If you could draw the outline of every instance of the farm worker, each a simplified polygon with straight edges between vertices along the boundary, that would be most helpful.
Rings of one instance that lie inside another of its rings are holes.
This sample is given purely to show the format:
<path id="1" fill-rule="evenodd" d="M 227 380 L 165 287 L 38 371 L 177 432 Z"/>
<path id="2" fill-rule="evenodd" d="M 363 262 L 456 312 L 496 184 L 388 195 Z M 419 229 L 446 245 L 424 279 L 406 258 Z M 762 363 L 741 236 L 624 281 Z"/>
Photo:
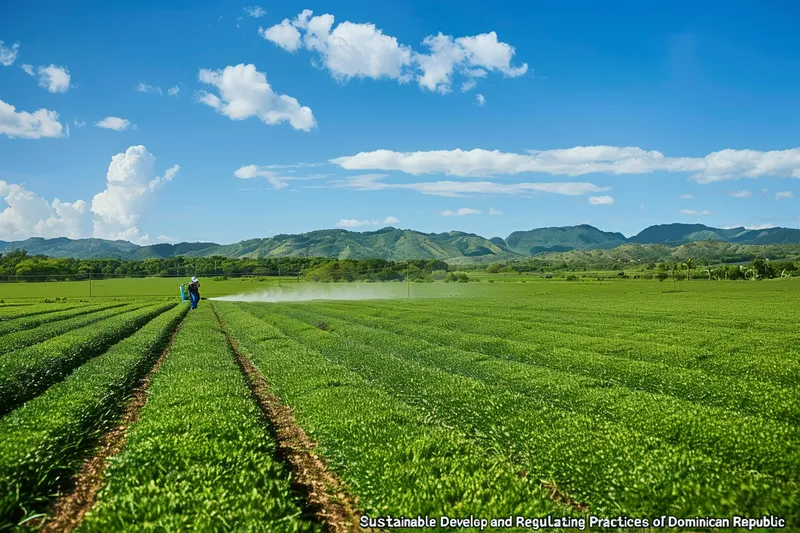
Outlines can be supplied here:
<path id="1" fill-rule="evenodd" d="M 200 298 L 199 289 L 200 285 L 198 280 L 194 275 L 191 279 L 191 282 L 188 286 L 191 303 L 191 309 L 196 309 Z"/>

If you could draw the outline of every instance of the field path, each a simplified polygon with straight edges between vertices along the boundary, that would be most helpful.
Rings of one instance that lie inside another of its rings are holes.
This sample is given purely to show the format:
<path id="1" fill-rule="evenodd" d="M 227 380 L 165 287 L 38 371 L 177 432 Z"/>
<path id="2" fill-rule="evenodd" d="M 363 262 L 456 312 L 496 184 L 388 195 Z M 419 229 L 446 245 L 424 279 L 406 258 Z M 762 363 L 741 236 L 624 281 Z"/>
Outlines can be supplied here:
<path id="1" fill-rule="evenodd" d="M 167 344 L 149 372 L 135 386 L 120 418 L 120 423 L 101 437 L 94 454 L 86 460 L 74 479 L 74 486 L 54 503 L 51 518 L 41 528 L 41 532 L 70 532 L 79 526 L 85 514 L 95 503 L 98 491 L 102 487 L 105 469 L 108 459 L 119 454 L 125 443 L 128 428 L 138 421 L 140 411 L 146 402 L 148 389 L 153 375 L 157 372 L 173 344 L 183 322 L 183 319 L 174 329 Z"/>
<path id="2" fill-rule="evenodd" d="M 214 311 L 227 338 L 236 360 L 250 388 L 254 399 L 270 423 L 269 427 L 277 444 L 278 458 L 290 466 L 292 473 L 293 488 L 302 493 L 306 504 L 317 520 L 327 526 L 327 530 L 333 533 L 340 533 L 361 531 L 358 524 L 358 519 L 363 513 L 358 511 L 356 500 L 346 493 L 342 484 L 314 450 L 316 445 L 296 422 L 291 408 L 282 404 L 279 398 L 271 392 L 263 376 L 253 363 L 241 354 L 235 340 L 231 336 L 224 322 L 215 307 Z"/>

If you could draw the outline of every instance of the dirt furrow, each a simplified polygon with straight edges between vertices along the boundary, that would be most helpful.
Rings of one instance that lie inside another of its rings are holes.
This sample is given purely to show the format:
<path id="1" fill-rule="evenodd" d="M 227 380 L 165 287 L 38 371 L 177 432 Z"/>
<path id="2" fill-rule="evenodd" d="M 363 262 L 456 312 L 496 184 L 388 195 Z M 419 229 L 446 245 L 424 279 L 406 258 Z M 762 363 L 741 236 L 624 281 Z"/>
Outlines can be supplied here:
<path id="1" fill-rule="evenodd" d="M 219 321 L 226 334 L 237 363 L 244 374 L 255 400 L 270 423 L 269 427 L 277 444 L 277 452 L 280 459 L 291 468 L 293 487 L 304 496 L 308 511 L 332 533 L 341 533 L 363 531 L 358 524 L 359 517 L 363 514 L 358 510 L 357 501 L 346 492 L 343 485 L 328 468 L 323 458 L 314 452 L 316 445 L 296 422 L 291 408 L 281 403 L 280 399 L 270 391 L 265 378 L 253 363 L 241 354 L 235 340 L 231 336 L 225 324 L 215 309 Z"/>

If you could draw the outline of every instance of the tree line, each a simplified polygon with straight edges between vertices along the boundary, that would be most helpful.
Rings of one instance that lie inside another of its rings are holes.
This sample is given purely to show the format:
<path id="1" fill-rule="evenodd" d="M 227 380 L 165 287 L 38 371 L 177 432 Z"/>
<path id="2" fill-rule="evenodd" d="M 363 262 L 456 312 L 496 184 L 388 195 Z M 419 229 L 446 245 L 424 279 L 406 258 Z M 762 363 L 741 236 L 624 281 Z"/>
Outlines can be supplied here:
<path id="1" fill-rule="evenodd" d="M 24 249 L 0 254 L 0 281 L 56 281 L 93 278 L 97 279 L 117 277 L 170 277 L 193 276 L 219 277 L 262 276 L 295 276 L 314 281 L 346 281 L 369 280 L 375 281 L 445 279 L 449 270 L 446 262 L 439 260 L 415 260 L 400 262 L 377 259 L 366 259 L 360 260 L 313 257 L 230 258 L 222 256 L 214 256 L 194 258 L 182 256 L 137 260 L 53 258 L 41 255 L 30 256 Z"/>

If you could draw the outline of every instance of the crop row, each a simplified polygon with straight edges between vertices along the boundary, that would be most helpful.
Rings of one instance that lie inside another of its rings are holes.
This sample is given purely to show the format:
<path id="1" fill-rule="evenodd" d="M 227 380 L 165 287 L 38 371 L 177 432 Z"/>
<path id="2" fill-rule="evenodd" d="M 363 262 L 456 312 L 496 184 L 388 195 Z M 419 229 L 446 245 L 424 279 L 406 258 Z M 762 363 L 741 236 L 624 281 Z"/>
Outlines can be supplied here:
<path id="1" fill-rule="evenodd" d="M 101 353 L 115 343 L 133 333 L 154 317 L 175 306 L 175 302 L 156 304 L 123 313 L 94 324 L 78 328 L 43 342 L 0 357 L 0 414 L 4 414 L 37 395 L 62 379 L 75 368 L 89 359 Z"/>
<path id="2" fill-rule="evenodd" d="M 269 321 L 289 336 L 318 349 L 328 358 L 357 372 L 373 383 L 378 384 L 392 395 L 427 412 L 430 417 L 445 425 L 458 427 L 487 449 L 514 462 L 538 479 L 550 480 L 573 497 L 600 513 L 618 514 L 620 510 L 630 514 L 724 515 L 743 509 L 756 514 L 771 512 L 795 518 L 800 508 L 800 494 L 795 486 L 737 468 L 683 446 L 669 445 L 656 437 L 632 431 L 620 425 L 555 408 L 552 404 L 473 379 L 448 373 L 365 345 L 351 338 L 284 316 L 269 314 Z"/>
<path id="3" fill-rule="evenodd" d="M 585 310 L 558 317 L 551 311 L 534 308 L 516 311 L 484 309 L 474 310 L 464 306 L 434 308 L 423 303 L 418 307 L 383 306 L 367 305 L 359 309 L 359 314 L 375 314 L 384 318 L 422 325 L 429 325 L 488 336 L 495 336 L 546 347 L 556 345 L 582 351 L 707 371 L 712 374 L 734 378 L 770 382 L 782 386 L 792 386 L 800 382 L 799 337 L 789 326 L 784 325 L 782 331 L 757 329 L 751 325 L 732 329 L 703 326 L 686 319 L 683 324 L 666 326 L 662 321 L 630 317 L 628 321 L 602 314 L 590 314 Z M 325 309 L 348 311 L 354 307 L 332 303 L 319 305 Z"/>
<path id="4" fill-rule="evenodd" d="M 63 381 L 0 420 L 0 529 L 16 524 L 41 511 L 60 489 L 63 481 L 74 473 L 82 458 L 100 434 L 114 422 L 122 406 L 122 402 L 134 384 L 150 367 L 165 345 L 171 333 L 189 309 L 185 306 L 177 306 L 155 318 L 135 333 L 81 366 Z"/>
<path id="5" fill-rule="evenodd" d="M 85 306 L 88 304 L 82 303 L 71 303 L 67 304 L 35 304 L 16 307 L 12 307 L 0 309 L 0 322 L 17 319 L 24 317 L 51 313 Z"/>
<path id="6" fill-rule="evenodd" d="M 164 362 L 152 377 L 146 405 L 142 408 L 139 421 L 132 426 L 123 453 L 110 461 L 97 505 L 87 515 L 79 530 L 105 532 L 144 528 L 154 531 L 309 531 L 317 529 L 313 523 L 304 518 L 282 465 L 274 459 L 275 444 L 267 435 L 264 420 L 250 394 L 240 370 L 236 365 L 224 334 L 210 306 L 201 306 L 186 318 Z"/>
<path id="7" fill-rule="evenodd" d="M 0 322 L 0 335 L 5 335 L 16 332 L 37 327 L 44 324 L 71 318 L 84 314 L 125 305 L 125 302 L 108 302 L 95 305 L 90 305 L 38 315 L 29 316 L 11 320 Z"/>
<path id="8" fill-rule="evenodd" d="M 573 375 L 543 367 L 505 360 L 430 343 L 419 336 L 399 335 L 379 328 L 368 318 L 362 316 L 338 317 L 333 314 L 311 311 L 307 308 L 282 308 L 282 313 L 310 324 L 326 323 L 332 331 L 364 343 L 445 371 L 476 379 L 546 401 L 558 408 L 615 422 L 645 434 L 657 437 L 668 443 L 678 443 L 739 466 L 788 479 L 800 480 L 800 431 L 794 426 L 753 416 L 747 416 L 666 396 L 629 389 L 586 376 Z"/>
<path id="9" fill-rule="evenodd" d="M 372 318 L 372 322 L 382 329 L 396 333 L 424 339 L 440 345 L 545 367 L 573 374 L 593 377 L 636 390 L 670 395 L 680 399 L 795 423 L 800 422 L 800 399 L 793 390 L 758 381 L 717 376 L 699 370 L 674 367 L 659 363 L 586 352 L 553 344 L 541 345 L 533 341 L 508 340 L 515 334 L 510 326 L 506 326 L 506 335 L 485 335 L 386 318 Z M 465 329 L 473 326 L 465 325 Z"/>
<path id="10" fill-rule="evenodd" d="M 110 308 L 83 308 L 80 315 L 65 319 L 45 323 L 37 327 L 7 334 L 0 337 L 0 355 L 19 350 L 32 345 L 37 344 L 62 334 L 112 317 L 133 310 L 146 306 L 142 304 L 129 304 L 124 306 L 114 306 Z M 10 353 L 5 357 L 15 357 L 14 353 Z"/>
<path id="11" fill-rule="evenodd" d="M 229 303 L 215 302 L 224 322 L 237 342 L 240 351 L 253 362 L 266 378 L 272 391 L 291 407 L 298 423 L 318 445 L 318 451 L 358 500 L 360 509 L 369 516 L 398 515 L 499 516 L 499 512 L 538 516 L 550 513 L 564 515 L 574 512 L 549 499 L 538 478 L 527 474 L 468 438 L 459 427 L 448 427 L 435 423 L 435 417 L 401 401 L 356 373 L 328 359 L 322 351 L 286 336 L 278 329 Z"/>

